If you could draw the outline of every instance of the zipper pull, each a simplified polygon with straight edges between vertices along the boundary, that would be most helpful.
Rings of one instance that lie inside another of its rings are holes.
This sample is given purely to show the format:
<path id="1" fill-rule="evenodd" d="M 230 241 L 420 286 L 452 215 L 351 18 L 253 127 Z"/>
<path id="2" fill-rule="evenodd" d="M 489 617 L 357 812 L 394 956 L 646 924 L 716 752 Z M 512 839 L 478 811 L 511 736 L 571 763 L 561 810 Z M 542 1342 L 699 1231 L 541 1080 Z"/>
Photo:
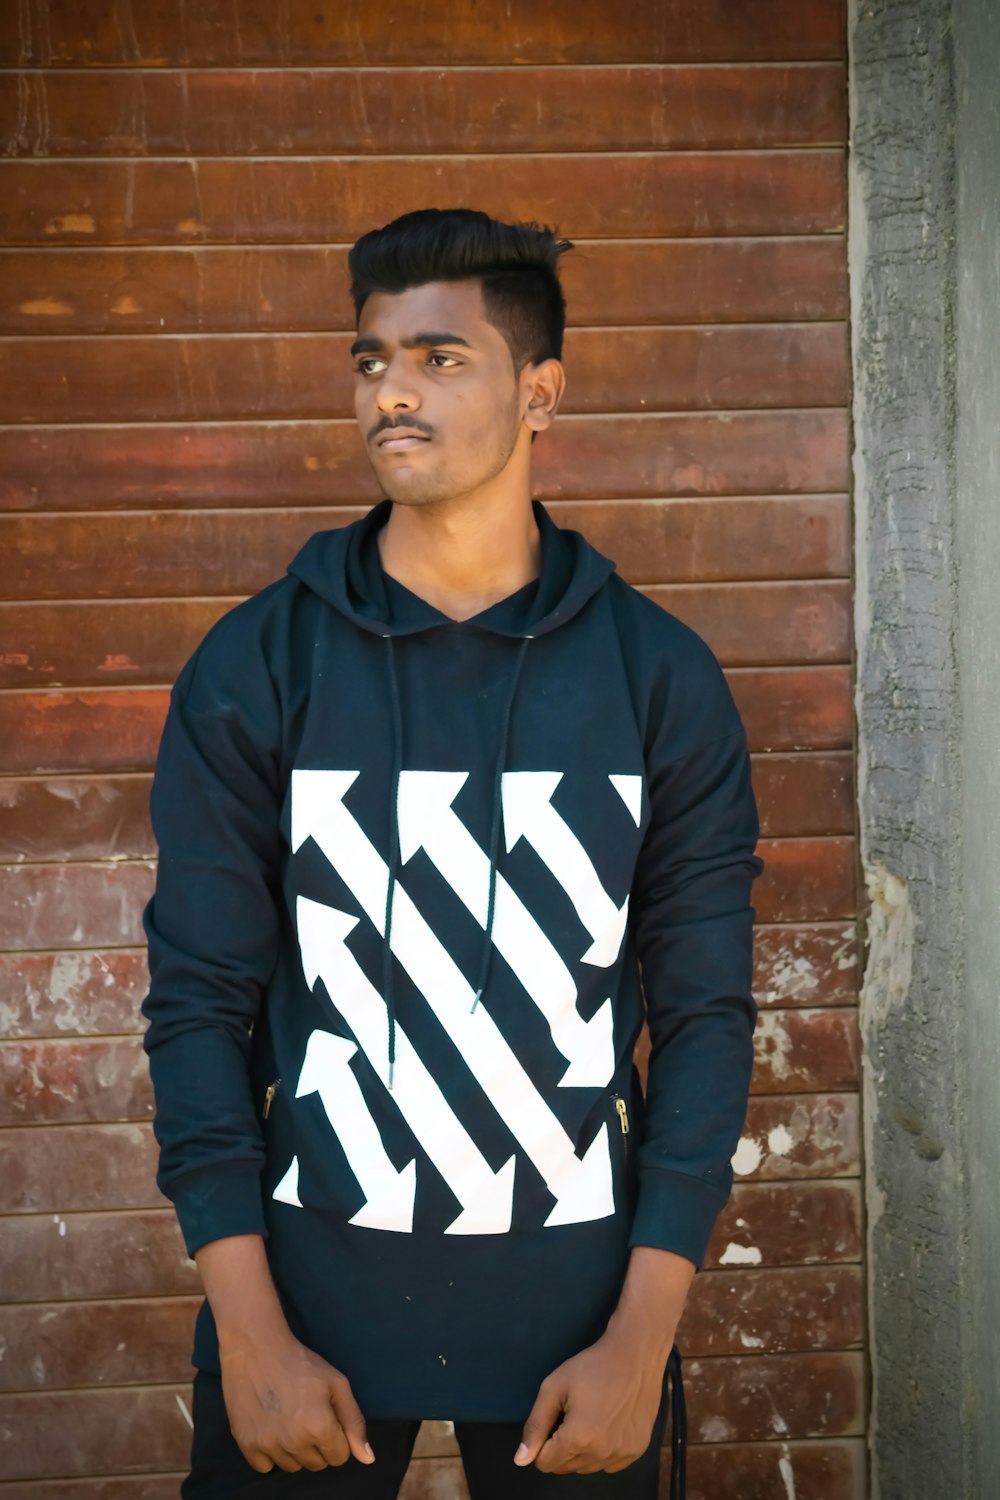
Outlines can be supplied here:
<path id="1" fill-rule="evenodd" d="M 627 1136 L 630 1128 L 626 1104 L 624 1099 L 616 1096 L 615 1105 L 620 1121 L 621 1132 L 623 1136 Z"/>
<path id="2" fill-rule="evenodd" d="M 268 1085 L 265 1095 L 264 1107 L 262 1113 L 263 1118 L 267 1119 L 269 1114 L 270 1108 L 277 1090 L 280 1078 Z"/>

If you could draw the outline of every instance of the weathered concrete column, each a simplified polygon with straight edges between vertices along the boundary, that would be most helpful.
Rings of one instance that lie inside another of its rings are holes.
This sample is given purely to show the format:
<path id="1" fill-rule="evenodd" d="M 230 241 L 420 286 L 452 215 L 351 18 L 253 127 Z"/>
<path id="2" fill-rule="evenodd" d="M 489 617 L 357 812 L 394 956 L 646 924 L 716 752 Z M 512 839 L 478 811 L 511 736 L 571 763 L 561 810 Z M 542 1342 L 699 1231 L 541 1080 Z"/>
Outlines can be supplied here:
<path id="1" fill-rule="evenodd" d="M 883 1500 L 927 1500 L 980 1494 L 972 1482 L 963 1359 L 968 1323 L 968 1034 L 963 1005 L 962 806 L 956 531 L 956 270 L 955 85 L 950 0 L 852 0 L 849 17 L 851 143 L 849 244 L 854 372 L 857 688 L 860 848 L 871 907 L 862 1010 L 872 1379 L 872 1495 Z"/>
<path id="2" fill-rule="evenodd" d="M 850 16 L 852 148 L 850 254 L 854 351 L 857 692 L 861 852 L 871 905 L 863 999 L 872 1408 L 873 1496 L 886 1500 L 1000 1496 L 1000 566 L 1000 4 L 983 0 L 854 0 Z"/>

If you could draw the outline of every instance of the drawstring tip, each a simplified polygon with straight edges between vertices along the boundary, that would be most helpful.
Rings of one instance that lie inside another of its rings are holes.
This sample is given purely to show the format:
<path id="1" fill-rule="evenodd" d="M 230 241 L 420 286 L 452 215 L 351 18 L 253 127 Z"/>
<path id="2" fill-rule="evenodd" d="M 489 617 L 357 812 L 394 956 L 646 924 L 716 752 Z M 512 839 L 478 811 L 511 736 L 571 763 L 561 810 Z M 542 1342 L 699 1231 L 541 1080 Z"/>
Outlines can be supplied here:
<path id="1" fill-rule="evenodd" d="M 478 989 L 475 993 L 473 1003 L 470 1010 L 470 1014 L 476 1013 L 475 1012 L 482 995 L 482 989 Z"/>
<path id="2" fill-rule="evenodd" d="M 390 1060 L 388 1068 L 388 1089 L 391 1091 L 393 1087 L 394 1071 L 394 1060 Z"/>

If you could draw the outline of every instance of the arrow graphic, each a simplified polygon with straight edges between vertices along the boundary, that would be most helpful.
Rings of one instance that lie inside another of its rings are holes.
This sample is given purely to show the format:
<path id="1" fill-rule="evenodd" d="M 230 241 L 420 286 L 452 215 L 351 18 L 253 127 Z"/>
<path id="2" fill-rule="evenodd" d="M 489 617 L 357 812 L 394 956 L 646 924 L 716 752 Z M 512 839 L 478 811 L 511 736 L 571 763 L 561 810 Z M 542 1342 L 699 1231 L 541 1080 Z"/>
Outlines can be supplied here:
<path id="1" fill-rule="evenodd" d="M 579 840 L 551 804 L 551 798 L 562 779 L 562 772 L 505 772 L 502 779 L 502 798 L 506 847 L 508 851 L 524 836 L 568 895 L 580 919 L 592 938 L 592 946 L 582 956 L 583 961 L 599 967 L 609 967 L 617 959 L 625 932 L 628 910 L 628 897 L 619 909 L 604 890 L 593 864 Z"/>
<path id="2" fill-rule="evenodd" d="M 514 1137 L 533 1161 L 557 1201 L 545 1223 L 551 1225 L 599 1219 L 615 1212 L 607 1124 L 603 1126 L 582 1159 L 576 1156 L 572 1140 L 544 1101 L 482 1003 L 472 1013 L 473 990 L 400 884 L 396 884 L 390 947 L 451 1038 L 458 1051 Z M 341 800 L 359 772 L 292 770 L 292 844 L 295 849 L 310 835 L 357 899 L 371 922 L 383 936 L 388 873 L 386 864 Z M 396 1071 L 399 1079 L 406 1075 L 407 1066 L 400 1055 Z"/>
<path id="3" fill-rule="evenodd" d="M 610 998 L 588 1022 L 576 1010 L 577 990 L 570 971 L 549 939 L 502 875 L 497 873 L 492 941 L 548 1023 L 554 1044 L 570 1064 L 559 1086 L 605 1087 L 614 1073 L 613 1012 Z M 421 847 L 484 930 L 487 924 L 490 860 L 451 806 L 469 773 L 405 771 L 400 776 L 398 811 L 400 857 L 405 864 Z"/>
<path id="4" fill-rule="evenodd" d="M 318 1092 L 330 1123 L 340 1141 L 351 1169 L 366 1197 L 366 1205 L 349 1221 L 359 1226 L 406 1233 L 412 1232 L 417 1165 L 412 1159 L 402 1171 L 397 1171 L 385 1150 L 379 1131 L 349 1062 L 358 1050 L 353 1042 L 317 1028 L 309 1036 L 295 1097 Z"/>
<path id="5" fill-rule="evenodd" d="M 445 1232 L 452 1234 L 507 1233 L 511 1223 L 515 1160 L 514 1156 L 495 1174 L 447 1102 L 398 1023 L 396 1029 L 396 1067 L 392 1098 L 415 1136 L 464 1209 Z M 311 989 L 319 976 L 380 1079 L 387 1077 L 387 1022 L 384 1002 L 346 945 L 346 938 L 357 925 L 358 918 L 300 896 L 297 901 L 297 928 L 306 980 Z M 368 1124 L 357 1125 L 361 1115 L 353 1108 L 344 1112 L 344 1134 L 331 1114 L 331 1121 L 366 1196 L 369 1188 L 346 1144 L 353 1133 L 362 1153 Z M 345 1067 L 372 1129 L 378 1134 L 352 1071 Z M 303 1078 L 315 1088 L 317 1084 L 303 1067 Z M 298 1092 L 307 1092 L 301 1078 Z M 358 1216 L 352 1222 L 371 1222 Z M 410 1204 L 410 1229 L 412 1222 L 412 1194 Z M 326 1095 L 321 1096 L 330 1115 Z M 378 1151 L 384 1153 L 379 1136 Z"/>

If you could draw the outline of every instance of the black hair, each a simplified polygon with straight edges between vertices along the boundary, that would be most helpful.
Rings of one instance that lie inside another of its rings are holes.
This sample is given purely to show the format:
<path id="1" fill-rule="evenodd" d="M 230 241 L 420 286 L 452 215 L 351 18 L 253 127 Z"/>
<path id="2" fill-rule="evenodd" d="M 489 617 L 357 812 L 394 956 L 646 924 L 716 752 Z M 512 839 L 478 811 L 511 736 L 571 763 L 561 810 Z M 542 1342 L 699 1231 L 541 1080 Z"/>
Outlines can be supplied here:
<path id="1" fill-rule="evenodd" d="M 503 335 L 509 346 L 516 374 L 527 364 L 561 356 L 565 321 L 565 302 L 557 271 L 558 257 L 574 246 L 553 230 L 533 223 L 503 223 L 478 210 L 426 208 L 408 213 L 362 236 L 349 251 L 348 265 L 356 317 L 372 292 L 396 293 L 433 281 L 481 280 L 486 317 Z"/>

